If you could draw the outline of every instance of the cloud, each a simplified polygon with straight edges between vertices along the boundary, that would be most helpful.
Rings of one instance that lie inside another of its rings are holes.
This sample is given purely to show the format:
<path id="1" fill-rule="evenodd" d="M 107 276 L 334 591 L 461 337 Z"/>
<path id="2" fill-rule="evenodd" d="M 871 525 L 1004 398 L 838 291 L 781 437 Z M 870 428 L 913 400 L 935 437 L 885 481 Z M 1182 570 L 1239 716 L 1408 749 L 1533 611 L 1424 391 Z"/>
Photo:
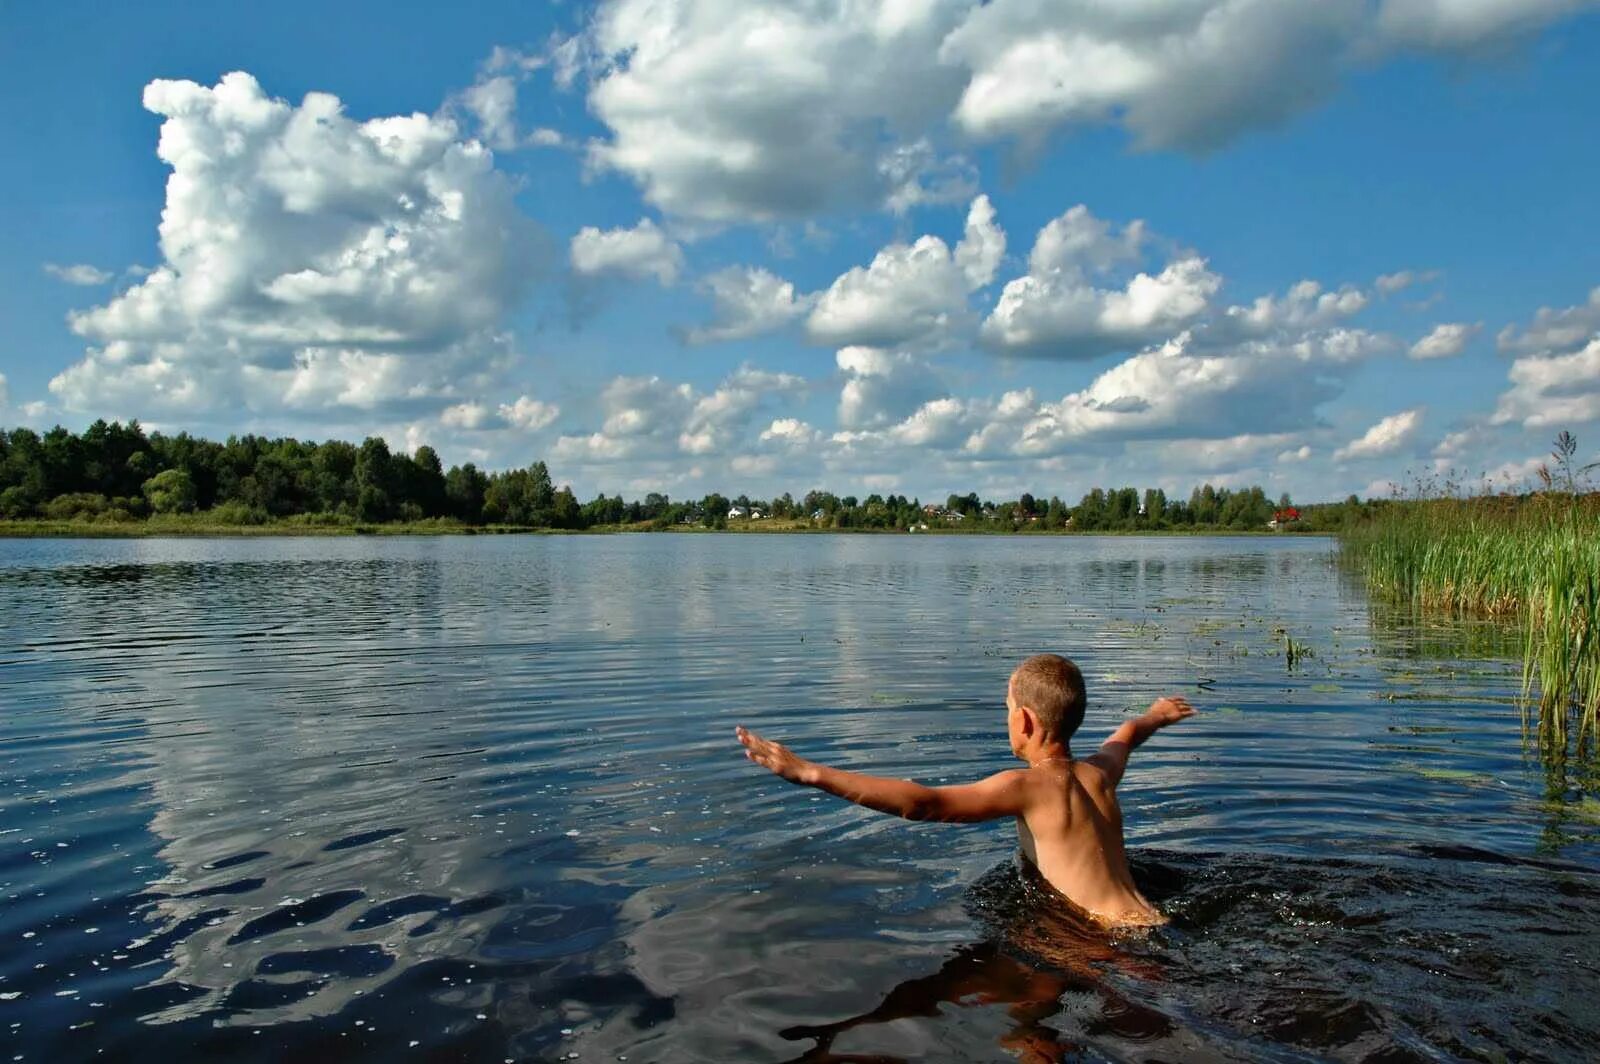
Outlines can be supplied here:
<path id="1" fill-rule="evenodd" d="M 611 134 L 590 144 L 591 164 L 628 175 L 640 183 L 647 201 L 672 214 L 716 222 L 804 217 L 835 205 L 883 201 L 905 188 L 907 176 L 894 155 L 939 119 L 960 91 L 962 72 L 933 61 L 939 42 L 966 10 L 965 0 L 879 5 L 834 3 L 804 4 L 718 0 L 664 4 L 650 0 L 614 0 L 601 6 L 573 54 L 584 57 L 590 109 Z"/>
<path id="2" fill-rule="evenodd" d="M 1583 304 L 1560 309 L 1540 308 L 1524 332 L 1507 325 L 1497 339 L 1502 351 L 1523 352 L 1508 369 L 1510 387 L 1500 396 L 1490 422 L 1495 425 L 1518 424 L 1528 429 L 1569 428 L 1600 419 L 1600 287 L 1594 288 Z"/>
<path id="3" fill-rule="evenodd" d="M 1334 325 L 1363 311 L 1370 303 L 1366 294 L 1354 286 L 1346 285 L 1334 290 L 1325 290 L 1319 282 L 1307 279 L 1295 283 L 1281 296 L 1269 294 L 1259 297 L 1250 304 L 1230 306 L 1211 333 L 1213 337 L 1227 341 L 1239 337 L 1263 336 L 1287 330 L 1321 329 Z"/>
<path id="4" fill-rule="evenodd" d="M 608 130 L 589 144 L 590 164 L 631 176 L 651 203 L 669 214 L 712 222 L 769 221 L 810 216 L 836 207 L 880 203 L 897 211 L 965 195 L 971 168 L 945 145 L 1006 140 L 1032 151 L 1066 130 L 1109 126 L 1123 129 L 1138 148 L 1208 153 L 1252 131 L 1279 126 L 1330 97 L 1346 77 L 1407 52 L 1464 57 L 1516 39 L 1592 3 L 1581 0 L 1204 0 L 1126 3 L 1046 3 L 1039 0 L 936 0 L 874 4 L 829 0 L 800 4 L 778 0 L 605 0 L 583 32 L 552 51 L 558 85 L 585 82 L 590 110 Z"/>
<path id="5" fill-rule="evenodd" d="M 1453 357 L 1460 354 L 1468 343 L 1482 328 L 1481 323 L 1441 323 L 1414 344 L 1409 351 L 1410 358 L 1420 360 Z"/>
<path id="6" fill-rule="evenodd" d="M 114 279 L 112 273 L 87 264 L 60 265 L 52 263 L 44 263 L 43 268 L 45 273 L 68 284 L 79 286 L 97 286 L 105 284 Z"/>
<path id="7" fill-rule="evenodd" d="M 1440 275 L 1438 270 L 1415 271 L 1407 269 L 1379 276 L 1375 278 L 1373 287 L 1379 296 L 1385 297 L 1396 294 L 1413 286 L 1430 283 L 1438 279 Z"/>
<path id="8" fill-rule="evenodd" d="M 1578 350 L 1563 355 L 1531 355 L 1516 359 L 1508 371 L 1511 387 L 1500 396 L 1491 419 L 1492 424 L 1517 423 L 1526 428 L 1569 428 L 1600 419 L 1600 335 Z"/>
<path id="9" fill-rule="evenodd" d="M 1118 233 L 1080 204 L 1044 226 L 1037 235 L 1026 275 L 1008 282 L 980 332 L 986 347 L 1008 354 L 1084 360 L 1120 350 L 1134 349 L 1170 337 L 1203 314 L 1222 283 L 1199 256 L 1186 253 L 1172 259 L 1158 274 L 1140 272 L 1110 288 L 1095 283 L 1119 265 L 1139 261 L 1150 236 L 1138 220 Z"/>
<path id="10" fill-rule="evenodd" d="M 508 425 L 526 432 L 535 432 L 549 426 L 559 415 L 559 406 L 536 400 L 529 396 L 523 394 L 510 404 L 500 404 L 497 409 L 500 416 Z"/>
<path id="11" fill-rule="evenodd" d="M 1413 439 L 1420 424 L 1423 412 L 1420 407 L 1385 417 L 1366 431 L 1362 436 L 1335 451 L 1333 457 L 1335 461 L 1380 457 L 1391 454 L 1401 449 Z"/>
<path id="12" fill-rule="evenodd" d="M 49 383 L 52 392 L 68 410 L 122 410 L 148 417 L 167 410 L 189 415 L 240 404 L 259 410 L 374 407 L 441 400 L 496 373 L 510 361 L 509 340 L 497 327 L 521 298 L 544 256 L 544 238 L 513 204 L 513 190 L 480 144 L 460 140 L 453 121 L 419 114 L 355 121 L 334 96 L 310 92 L 298 106 L 267 96 L 251 75 L 235 72 L 210 88 L 188 81 L 155 80 L 144 91 L 145 108 L 164 117 L 157 154 L 172 170 L 159 232 L 163 261 L 154 271 L 104 305 L 71 315 L 71 327 L 95 346 Z"/>
<path id="13" fill-rule="evenodd" d="M 462 105 L 476 118 L 485 141 L 492 147 L 503 150 L 515 148 L 520 140 L 516 127 L 517 80 L 508 76 L 496 76 L 479 81 L 461 93 Z"/>
<path id="14" fill-rule="evenodd" d="M 821 440 L 823 434 L 805 421 L 790 417 L 773 419 L 768 427 L 761 432 L 758 438 L 762 443 L 774 442 L 793 447 L 806 447 L 813 446 Z"/>
<path id="15" fill-rule="evenodd" d="M 1484 471 L 1483 481 L 1504 491 L 1522 491 L 1538 475 L 1541 468 L 1547 468 L 1549 459 L 1542 457 L 1534 457 L 1521 460 L 1509 460 Z"/>
<path id="16" fill-rule="evenodd" d="M 1487 434 L 1481 425 L 1468 425 L 1467 427 L 1448 433 L 1436 444 L 1431 453 L 1437 459 L 1446 461 L 1460 458 L 1469 447 L 1485 441 Z"/>
<path id="17" fill-rule="evenodd" d="M 1192 470 L 1202 473 L 1221 473 L 1234 471 L 1262 459 L 1270 452 L 1279 452 L 1278 461 L 1284 461 L 1283 455 L 1298 456 L 1300 451 L 1295 449 L 1281 450 L 1295 441 L 1296 433 L 1243 434 L 1212 439 L 1194 439 L 1176 440 L 1162 444 L 1157 451 L 1163 470 Z M 1301 447 L 1309 457 L 1310 447 Z"/>
<path id="18" fill-rule="evenodd" d="M 0 373 L 0 431 L 7 427 L 22 425 L 33 427 L 41 426 L 49 412 L 48 404 L 41 401 L 24 402 L 20 407 L 12 407 L 10 401 L 9 383 L 4 373 Z"/>
<path id="19" fill-rule="evenodd" d="M 895 352 L 864 346 L 849 346 L 836 351 L 836 363 L 843 380 L 837 411 L 837 422 L 845 430 L 876 428 L 902 419 L 942 392 L 943 385 L 926 363 L 906 352 Z"/>
<path id="20" fill-rule="evenodd" d="M 1403 270 L 1397 272 L 1378 276 L 1375 280 L 1374 286 L 1379 293 L 1385 296 L 1397 293 L 1411 286 L 1417 279 L 1415 272 L 1410 270 Z"/>
<path id="21" fill-rule="evenodd" d="M 684 335 L 688 342 L 697 344 L 742 339 L 781 329 L 806 312 L 815 302 L 815 295 L 798 295 L 793 284 L 760 267 L 729 267 L 707 276 L 700 286 L 712 296 L 714 315 L 712 324 L 687 329 Z"/>
<path id="22" fill-rule="evenodd" d="M 614 274 L 636 279 L 654 278 L 663 286 L 672 286 L 683 268 L 684 260 L 681 248 L 647 217 L 631 228 L 618 228 L 603 231 L 595 227 L 584 227 L 571 239 L 570 260 L 575 271 L 584 275 Z"/>
<path id="23" fill-rule="evenodd" d="M 560 409 L 557 405 L 537 400 L 527 395 L 521 395 L 514 402 L 498 404 L 493 411 L 487 403 L 474 400 L 454 404 L 443 409 L 439 414 L 438 422 L 442 427 L 470 432 L 514 430 L 529 433 L 536 432 L 551 425 L 559 415 Z"/>
<path id="24" fill-rule="evenodd" d="M 439 420 L 445 427 L 472 430 L 483 428 L 490 418 L 489 408 L 481 402 L 464 402 L 447 407 L 441 412 Z"/>
<path id="25" fill-rule="evenodd" d="M 562 435 L 554 445 L 555 458 L 582 466 L 691 457 L 726 455 L 755 414 L 776 399 L 794 398 L 804 391 L 806 384 L 802 378 L 742 366 L 710 392 L 702 393 L 687 383 L 670 383 L 658 377 L 617 377 L 602 390 L 601 405 L 605 415 L 600 429 L 585 435 Z"/>
<path id="26" fill-rule="evenodd" d="M 903 421 L 888 429 L 887 436 L 894 443 L 910 447 L 951 446 L 968 436 L 968 406 L 960 400 L 950 396 L 926 402 Z"/>
<path id="27" fill-rule="evenodd" d="M 1011 137 L 1035 144 L 1062 125 L 1123 124 L 1141 147 L 1211 150 L 1249 128 L 1275 125 L 1320 100 L 1335 86 L 1351 40 L 1361 29 L 1361 5 L 1344 2 L 1310 4 L 1221 0 L 1160 5 L 1052 5 L 1013 0 L 999 0 L 975 10 L 942 45 L 940 59 L 966 67 L 972 73 L 952 117 L 965 134 L 981 139 Z"/>
<path id="28" fill-rule="evenodd" d="M 1277 456 L 1277 462 L 1282 463 L 1302 462 L 1309 459 L 1313 452 L 1309 444 L 1280 452 Z"/>
<path id="29" fill-rule="evenodd" d="M 1338 329 L 1291 338 L 1249 340 L 1224 349 L 1201 346 L 1187 333 L 1129 358 L 1096 377 L 1086 388 L 1030 409 L 1014 406 L 974 435 L 967 448 L 974 453 L 1046 456 L 1099 440 L 1154 439 L 1212 439 L 1300 432 L 1316 423 L 1318 406 L 1342 393 L 1344 377 L 1365 359 L 1392 348 L 1386 337 L 1357 329 Z"/>
<path id="30" fill-rule="evenodd" d="M 1473 48 L 1495 39 L 1529 33 L 1560 17 L 1594 5 L 1594 0 L 1385 0 L 1380 9 L 1377 26 L 1385 38 L 1394 43 L 1442 49 Z"/>
<path id="31" fill-rule="evenodd" d="M 938 236 L 924 235 L 910 245 L 897 243 L 881 249 L 868 267 L 855 267 L 839 277 L 819 296 L 807 322 L 807 333 L 814 342 L 832 345 L 864 345 L 890 347 L 921 341 L 946 333 L 967 317 L 967 295 L 992 281 L 1004 253 L 1005 235 L 995 222 L 995 213 L 987 196 L 978 196 L 970 205 L 963 236 L 953 251 Z"/>
<path id="32" fill-rule="evenodd" d="M 548 65 L 547 57 L 497 45 L 481 67 L 474 85 L 454 95 L 449 104 L 466 111 L 475 120 L 480 136 L 493 149 L 507 151 L 526 146 L 559 146 L 565 140 L 555 130 L 534 129 L 525 134 L 519 131 L 517 112 L 519 86 L 536 71 Z"/>
<path id="33" fill-rule="evenodd" d="M 926 137 L 912 143 L 891 148 L 880 158 L 877 169 L 889 188 L 884 200 L 884 206 L 897 216 L 915 207 L 960 202 L 974 196 L 979 188 L 977 167 L 963 155 L 940 156 Z"/>
<path id="34" fill-rule="evenodd" d="M 1498 348 L 1507 352 L 1542 353 L 1575 347 L 1600 333 L 1600 285 L 1591 290 L 1585 303 L 1562 309 L 1544 307 L 1537 311 L 1531 324 L 1525 331 L 1519 332 L 1513 326 L 1507 325 L 1497 337 Z"/>

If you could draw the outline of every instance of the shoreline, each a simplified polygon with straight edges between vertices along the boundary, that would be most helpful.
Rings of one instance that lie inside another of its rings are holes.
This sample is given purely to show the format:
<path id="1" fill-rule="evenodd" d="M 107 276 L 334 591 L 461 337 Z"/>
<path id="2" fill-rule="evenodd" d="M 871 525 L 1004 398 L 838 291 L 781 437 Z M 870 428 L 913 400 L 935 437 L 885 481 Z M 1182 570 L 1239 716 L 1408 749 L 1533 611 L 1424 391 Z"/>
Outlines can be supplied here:
<path id="1" fill-rule="evenodd" d="M 823 528 L 763 523 L 723 528 L 677 525 L 659 529 L 642 525 L 600 526 L 584 529 L 559 529 L 523 526 L 474 526 L 433 522 L 369 524 L 310 524 L 284 521 L 257 525 L 240 525 L 145 521 L 102 523 L 34 519 L 0 521 L 0 539 L 140 539 L 387 536 L 396 537 L 443 536 L 555 535 L 570 536 L 656 534 L 701 535 L 825 535 L 902 535 L 956 537 L 1001 536 L 1026 537 L 1156 537 L 1160 538 L 1287 537 L 1338 538 L 1332 531 L 1304 531 L 1286 532 L 1246 529 L 1164 529 L 1042 530 L 971 528 L 931 528 L 914 531 L 891 528 Z"/>

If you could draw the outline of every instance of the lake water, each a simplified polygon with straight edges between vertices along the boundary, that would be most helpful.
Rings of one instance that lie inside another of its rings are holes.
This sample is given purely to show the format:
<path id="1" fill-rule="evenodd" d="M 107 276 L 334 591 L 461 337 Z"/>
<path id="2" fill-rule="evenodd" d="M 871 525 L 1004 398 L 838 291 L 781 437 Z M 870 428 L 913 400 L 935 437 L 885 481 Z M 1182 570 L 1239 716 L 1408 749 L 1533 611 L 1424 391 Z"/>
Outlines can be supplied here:
<path id="1" fill-rule="evenodd" d="M 1037 1059 L 1579 1059 L 1600 1043 L 1600 806 L 1580 778 L 1548 774 L 1519 743 L 1515 647 L 1480 625 L 1427 625 L 1371 606 L 1322 539 L 655 535 L 641 536 L 0 542 L 0 1059 L 823 1061 Z M 1002 702 L 1010 667 L 1043 649 L 1069 654 L 1083 666 L 1092 700 L 1079 752 L 1160 693 L 1184 692 L 1202 712 L 1137 751 L 1121 792 L 1136 874 L 1174 922 L 1151 936 L 1105 940 L 1054 914 L 1012 866 L 1013 827 L 906 824 L 779 781 L 744 761 L 731 733 L 739 721 L 840 767 L 939 783 L 1010 768 Z M 1290 670 L 1286 635 L 1315 653 Z"/>

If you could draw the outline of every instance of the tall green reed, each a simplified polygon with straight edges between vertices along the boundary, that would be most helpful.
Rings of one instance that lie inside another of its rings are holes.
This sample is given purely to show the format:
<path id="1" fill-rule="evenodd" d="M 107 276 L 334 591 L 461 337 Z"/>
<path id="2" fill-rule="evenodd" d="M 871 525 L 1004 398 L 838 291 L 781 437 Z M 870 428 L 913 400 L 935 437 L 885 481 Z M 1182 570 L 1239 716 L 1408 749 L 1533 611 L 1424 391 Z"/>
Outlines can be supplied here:
<path id="1" fill-rule="evenodd" d="M 1522 699 L 1523 726 L 1547 753 L 1596 752 L 1600 726 L 1600 496 L 1547 492 L 1528 498 L 1498 496 L 1412 500 L 1385 504 L 1368 520 L 1347 529 L 1341 536 L 1346 556 L 1363 569 L 1369 586 L 1377 593 L 1418 603 L 1424 610 L 1461 615 L 1488 615 L 1521 625 L 1525 636 Z"/>

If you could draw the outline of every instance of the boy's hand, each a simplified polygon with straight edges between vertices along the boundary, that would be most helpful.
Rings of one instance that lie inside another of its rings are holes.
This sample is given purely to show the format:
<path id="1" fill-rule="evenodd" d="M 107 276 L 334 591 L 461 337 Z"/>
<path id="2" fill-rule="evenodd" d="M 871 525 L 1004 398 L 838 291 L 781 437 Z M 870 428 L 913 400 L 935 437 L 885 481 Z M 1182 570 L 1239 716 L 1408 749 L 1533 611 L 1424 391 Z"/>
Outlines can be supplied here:
<path id="1" fill-rule="evenodd" d="M 1182 696 L 1172 696 L 1158 699 L 1153 703 L 1148 711 L 1148 716 L 1160 727 L 1168 726 L 1193 715 L 1196 711 Z"/>
<path id="2" fill-rule="evenodd" d="M 748 759 L 766 768 L 787 781 L 798 784 L 813 784 L 817 766 L 796 755 L 783 745 L 766 740 L 741 726 L 736 726 L 736 736 L 745 748 Z"/>

